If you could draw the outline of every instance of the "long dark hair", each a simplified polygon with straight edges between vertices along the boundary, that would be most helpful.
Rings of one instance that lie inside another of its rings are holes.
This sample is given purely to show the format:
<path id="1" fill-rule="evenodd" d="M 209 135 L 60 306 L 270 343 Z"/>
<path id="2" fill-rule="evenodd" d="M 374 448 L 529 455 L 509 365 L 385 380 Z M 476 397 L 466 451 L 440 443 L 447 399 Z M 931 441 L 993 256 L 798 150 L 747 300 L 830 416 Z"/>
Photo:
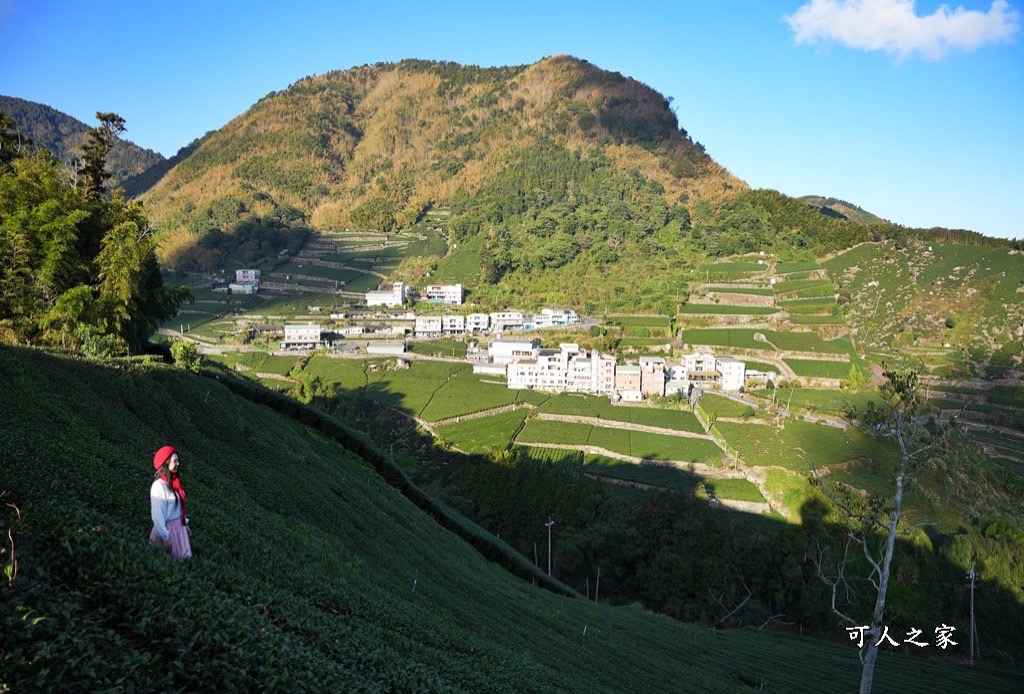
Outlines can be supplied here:
<path id="1" fill-rule="evenodd" d="M 180 503 L 180 499 L 173 487 L 173 480 L 178 476 L 177 472 L 171 472 L 169 468 L 170 459 L 161 466 L 162 467 L 156 469 L 153 478 L 154 480 L 161 479 L 172 492 Z"/>

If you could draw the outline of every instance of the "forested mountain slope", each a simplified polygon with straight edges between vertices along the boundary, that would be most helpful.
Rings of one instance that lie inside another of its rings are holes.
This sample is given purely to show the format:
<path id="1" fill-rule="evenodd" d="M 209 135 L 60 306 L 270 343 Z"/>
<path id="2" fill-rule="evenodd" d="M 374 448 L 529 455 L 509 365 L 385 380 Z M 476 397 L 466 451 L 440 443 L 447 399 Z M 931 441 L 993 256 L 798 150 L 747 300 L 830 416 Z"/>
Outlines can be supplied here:
<path id="1" fill-rule="evenodd" d="M 0 96 L 0 110 L 11 116 L 25 136 L 31 139 L 34 147 L 48 149 L 61 161 L 70 162 L 78 153 L 78 148 L 85 140 L 92 125 L 86 124 L 49 106 L 10 96 Z M 117 139 L 107 160 L 108 170 L 111 174 L 110 183 L 112 187 L 122 185 L 126 180 L 165 160 L 159 153 L 140 147 L 125 139 Z"/>

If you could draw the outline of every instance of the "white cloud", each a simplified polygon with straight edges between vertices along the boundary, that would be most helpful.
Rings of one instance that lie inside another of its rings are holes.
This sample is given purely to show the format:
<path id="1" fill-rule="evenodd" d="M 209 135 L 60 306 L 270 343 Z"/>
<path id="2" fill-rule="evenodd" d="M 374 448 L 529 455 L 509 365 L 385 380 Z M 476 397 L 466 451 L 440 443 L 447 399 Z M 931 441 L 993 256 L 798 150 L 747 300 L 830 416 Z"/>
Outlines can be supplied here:
<path id="1" fill-rule="evenodd" d="M 894 54 L 901 60 L 917 52 L 928 60 L 938 60 L 952 50 L 970 51 L 988 43 L 1012 40 L 1019 30 L 1019 13 L 1010 8 L 1006 0 L 994 0 L 988 11 L 967 10 L 960 6 L 953 10 L 944 5 L 928 16 L 917 15 L 914 0 L 810 0 L 785 19 L 793 31 L 797 44 L 816 44 L 834 41 L 848 47 Z"/>

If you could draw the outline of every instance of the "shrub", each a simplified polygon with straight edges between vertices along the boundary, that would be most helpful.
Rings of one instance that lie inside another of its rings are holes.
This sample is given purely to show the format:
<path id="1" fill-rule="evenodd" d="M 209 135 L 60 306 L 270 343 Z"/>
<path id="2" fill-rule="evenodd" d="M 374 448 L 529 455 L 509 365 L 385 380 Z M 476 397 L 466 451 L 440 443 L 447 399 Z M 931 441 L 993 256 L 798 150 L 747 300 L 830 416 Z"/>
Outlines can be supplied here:
<path id="1" fill-rule="evenodd" d="M 171 346 L 171 355 L 176 366 L 192 371 L 197 372 L 201 364 L 201 359 L 196 346 L 193 342 L 184 340 L 175 340 Z"/>

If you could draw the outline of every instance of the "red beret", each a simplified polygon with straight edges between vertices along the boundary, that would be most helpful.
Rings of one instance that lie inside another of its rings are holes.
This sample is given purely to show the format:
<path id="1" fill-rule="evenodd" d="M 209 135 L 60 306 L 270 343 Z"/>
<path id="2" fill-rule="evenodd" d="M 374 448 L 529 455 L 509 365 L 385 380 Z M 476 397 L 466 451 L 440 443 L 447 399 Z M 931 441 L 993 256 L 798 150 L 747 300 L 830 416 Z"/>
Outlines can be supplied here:
<path id="1" fill-rule="evenodd" d="M 163 466 L 166 462 L 175 452 L 174 446 L 163 446 L 154 454 L 153 465 L 154 469 L 158 469 Z"/>

